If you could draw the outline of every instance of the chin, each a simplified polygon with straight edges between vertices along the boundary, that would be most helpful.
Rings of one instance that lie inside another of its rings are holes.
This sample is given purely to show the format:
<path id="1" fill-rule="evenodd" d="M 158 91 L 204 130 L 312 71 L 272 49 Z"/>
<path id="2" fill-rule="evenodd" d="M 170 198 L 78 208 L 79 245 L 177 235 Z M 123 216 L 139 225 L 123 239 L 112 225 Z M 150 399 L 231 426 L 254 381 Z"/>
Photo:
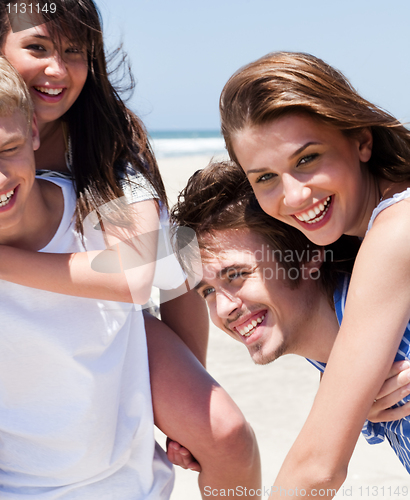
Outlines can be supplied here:
<path id="1" fill-rule="evenodd" d="M 283 350 L 281 349 L 274 351 L 270 351 L 263 349 L 263 346 L 254 346 L 254 348 L 250 354 L 252 359 L 255 364 L 260 365 L 265 365 L 270 363 L 274 361 L 284 354 Z"/>
<path id="2" fill-rule="evenodd" d="M 312 231 L 302 230 L 303 234 L 311 241 L 315 244 L 321 246 L 325 246 L 333 243 L 339 239 L 344 233 L 339 228 L 335 227 L 335 224 L 331 225 L 329 223 L 325 226 L 323 228 L 316 231 Z"/>

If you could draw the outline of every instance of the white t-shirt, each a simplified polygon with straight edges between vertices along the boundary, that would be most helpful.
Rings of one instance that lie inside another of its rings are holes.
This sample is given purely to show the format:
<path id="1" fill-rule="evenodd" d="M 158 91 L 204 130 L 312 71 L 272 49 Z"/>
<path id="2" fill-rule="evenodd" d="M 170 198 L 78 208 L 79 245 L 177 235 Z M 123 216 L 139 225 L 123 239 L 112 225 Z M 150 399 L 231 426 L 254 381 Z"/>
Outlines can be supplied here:
<path id="1" fill-rule="evenodd" d="M 0 368 L 0 499 L 5 500 L 17 499 L 48 500 L 60 499 L 69 500 L 160 500 L 169 498 L 173 484 L 173 470 L 164 453 L 155 443 L 145 330 L 140 306 L 70 296 L 33 289 L 0 280 L 1 305 Z M 63 217 L 55 236 L 42 251 L 56 253 L 84 251 L 81 239 L 74 229 L 73 219 L 75 196 L 71 181 L 55 178 L 48 178 L 62 188 L 65 205 Z M 88 250 L 105 248 L 101 232 L 95 230 L 90 234 L 85 233 L 85 245 Z"/>

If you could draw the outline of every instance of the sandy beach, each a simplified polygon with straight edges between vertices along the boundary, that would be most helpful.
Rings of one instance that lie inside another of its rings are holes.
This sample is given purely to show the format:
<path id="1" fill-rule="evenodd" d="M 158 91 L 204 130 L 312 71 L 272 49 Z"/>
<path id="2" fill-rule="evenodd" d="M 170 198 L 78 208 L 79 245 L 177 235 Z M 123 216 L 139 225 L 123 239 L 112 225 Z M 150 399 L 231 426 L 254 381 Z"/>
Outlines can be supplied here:
<path id="1" fill-rule="evenodd" d="M 286 454 L 297 435 L 309 411 L 319 383 L 319 372 L 303 358 L 291 355 L 284 357 L 267 366 L 257 366 L 253 364 L 246 349 L 215 327 L 211 327 L 208 357 L 208 371 L 229 393 L 241 409 L 252 426 L 257 436 L 262 460 L 263 484 L 266 488 L 270 487 Z M 370 498 L 395 499 L 404 497 L 402 488 L 409 485 L 409 477 L 387 442 L 370 447 L 361 436 L 350 464 L 348 477 L 336 498 Z M 210 157 L 196 156 L 191 157 L 159 159 L 159 165 L 171 203 L 175 202 L 177 194 L 185 185 L 188 178 L 197 170 L 207 165 Z M 172 500 L 196 500 L 201 498 L 197 485 L 197 473 L 178 469 Z M 164 440 L 163 435 L 158 430 L 157 439 L 163 446 Z"/>

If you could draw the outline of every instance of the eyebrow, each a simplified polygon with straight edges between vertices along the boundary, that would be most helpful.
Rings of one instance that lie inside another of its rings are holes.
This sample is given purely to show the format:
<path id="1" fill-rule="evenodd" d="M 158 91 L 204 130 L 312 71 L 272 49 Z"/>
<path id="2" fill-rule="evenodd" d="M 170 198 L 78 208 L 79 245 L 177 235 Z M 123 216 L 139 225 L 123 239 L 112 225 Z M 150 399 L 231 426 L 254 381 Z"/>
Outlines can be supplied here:
<path id="1" fill-rule="evenodd" d="M 19 144 L 24 142 L 25 138 L 25 137 L 20 134 L 16 134 L 12 136 L 8 139 L 8 140 L 2 143 L 0 143 L 0 151 L 6 148 L 11 144 L 14 144 L 19 145 Z"/>
<path id="2" fill-rule="evenodd" d="M 24 40 L 30 38 L 37 38 L 37 39 L 50 41 L 52 39 L 49 36 L 37 34 L 27 34 L 24 38 Z"/>
<path id="3" fill-rule="evenodd" d="M 308 142 L 302 146 L 292 154 L 289 158 L 292 159 L 297 156 L 299 155 L 306 149 L 310 146 L 313 145 L 317 145 L 320 143 L 311 141 L 309 142 Z"/>
<path id="4" fill-rule="evenodd" d="M 36 38 L 47 40 L 51 40 L 51 38 L 50 37 L 45 35 L 35 34 L 36 35 L 31 35 L 34 36 Z"/>
<path id="5" fill-rule="evenodd" d="M 34 38 L 40 41 L 43 41 L 51 43 L 55 46 L 55 42 L 53 38 L 49 36 L 38 34 L 33 34 L 29 35 L 26 35 L 25 38 L 22 38 L 22 43 L 28 43 L 29 40 Z M 87 43 L 83 43 L 79 38 L 67 38 L 66 36 L 66 38 L 68 42 L 68 46 L 78 46 L 85 47 Z M 64 46 L 64 43 L 61 45 Z"/>
<path id="6" fill-rule="evenodd" d="M 296 151 L 289 156 L 289 159 L 293 159 L 302 153 L 304 150 L 313 145 L 319 145 L 320 143 L 312 141 L 309 141 L 296 150 Z M 255 169 L 251 169 L 246 172 L 247 176 L 252 173 L 261 173 L 266 171 L 266 168 L 259 168 Z"/>

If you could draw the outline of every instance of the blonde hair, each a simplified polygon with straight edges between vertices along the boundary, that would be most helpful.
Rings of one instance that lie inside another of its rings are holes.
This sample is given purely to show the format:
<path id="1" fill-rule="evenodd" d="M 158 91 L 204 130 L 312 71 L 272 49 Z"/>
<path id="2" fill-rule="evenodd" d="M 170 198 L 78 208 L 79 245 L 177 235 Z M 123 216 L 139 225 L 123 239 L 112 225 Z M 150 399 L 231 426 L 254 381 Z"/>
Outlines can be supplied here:
<path id="1" fill-rule="evenodd" d="M 0 116 L 9 116 L 13 114 L 16 109 L 20 110 L 26 118 L 28 124 L 31 124 L 33 116 L 33 104 L 29 92 L 25 83 L 21 76 L 7 60 L 4 56 L 0 56 Z"/>
<path id="2" fill-rule="evenodd" d="M 404 125 L 387 112 L 361 97 L 342 73 L 322 60 L 310 54 L 287 52 L 276 52 L 267 55 L 238 70 L 227 82 L 221 94 L 220 107 L 222 130 L 231 159 L 238 162 L 231 142 L 235 134 L 247 127 L 258 126 L 268 123 L 286 114 L 303 112 L 308 113 L 349 135 L 353 135 L 364 128 L 369 127 L 373 135 L 373 147 L 372 156 L 367 165 L 373 175 L 389 179 L 395 183 L 410 178 L 410 133 Z"/>

